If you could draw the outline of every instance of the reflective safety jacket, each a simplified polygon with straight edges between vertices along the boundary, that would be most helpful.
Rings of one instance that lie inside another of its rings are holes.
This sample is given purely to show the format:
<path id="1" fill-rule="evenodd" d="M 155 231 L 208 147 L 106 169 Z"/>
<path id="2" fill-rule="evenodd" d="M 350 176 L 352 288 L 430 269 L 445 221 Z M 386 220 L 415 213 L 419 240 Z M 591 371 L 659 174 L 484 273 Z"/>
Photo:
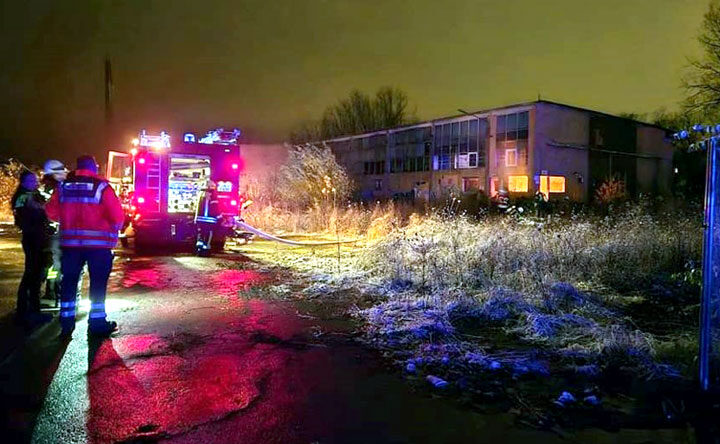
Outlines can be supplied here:
<path id="1" fill-rule="evenodd" d="M 112 248 L 116 245 L 118 237 L 118 231 L 124 219 L 124 214 L 121 204 L 114 191 L 107 181 L 87 170 L 77 170 L 69 175 L 53 194 L 46 206 L 46 211 L 49 218 L 59 222 L 61 247 L 78 248 Z"/>

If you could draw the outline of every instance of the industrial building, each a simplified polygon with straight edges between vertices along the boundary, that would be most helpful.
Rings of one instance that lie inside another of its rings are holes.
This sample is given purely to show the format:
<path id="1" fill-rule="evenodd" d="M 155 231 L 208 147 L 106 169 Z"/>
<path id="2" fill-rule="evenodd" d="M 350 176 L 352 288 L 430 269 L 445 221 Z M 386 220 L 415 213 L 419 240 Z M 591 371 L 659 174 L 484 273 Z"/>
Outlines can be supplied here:
<path id="1" fill-rule="evenodd" d="M 405 196 L 436 198 L 451 192 L 467 192 L 481 190 L 491 196 L 505 188 L 511 197 L 531 196 L 538 190 L 551 200 L 567 196 L 574 201 L 589 201 L 596 187 L 611 176 L 623 179 L 629 194 L 645 193 L 664 194 L 669 192 L 672 179 L 672 145 L 669 131 L 658 126 L 587 109 L 544 100 L 540 100 L 431 120 L 416 124 L 326 140 L 338 159 L 355 181 L 362 198 L 367 200 Z"/>

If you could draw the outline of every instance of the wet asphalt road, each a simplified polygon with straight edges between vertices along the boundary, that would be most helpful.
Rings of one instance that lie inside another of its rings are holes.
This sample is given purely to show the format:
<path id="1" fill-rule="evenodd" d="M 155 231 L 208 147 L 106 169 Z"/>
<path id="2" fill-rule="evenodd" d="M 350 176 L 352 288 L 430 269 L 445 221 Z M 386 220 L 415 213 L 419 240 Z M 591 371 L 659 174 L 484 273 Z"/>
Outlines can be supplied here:
<path id="1" fill-rule="evenodd" d="M 453 401 L 432 395 L 429 391 L 416 392 L 398 374 L 388 370 L 376 354 L 347 340 L 327 340 L 332 334 L 315 337 L 318 329 L 336 329 L 316 319 L 298 315 L 298 308 L 292 303 L 243 298 L 243 291 L 272 281 L 277 277 L 259 268 L 243 266 L 244 257 L 236 253 L 210 258 L 197 258 L 187 255 L 136 257 L 121 253 L 116 259 L 107 305 L 110 319 L 119 321 L 122 330 L 108 340 L 87 340 L 86 314 L 82 314 L 71 342 L 58 339 L 59 328 L 56 322 L 41 328 L 5 354 L 0 365 L 0 381 L 7 442 L 61 443 L 165 442 L 176 443 L 427 443 L 558 441 L 559 436 L 515 426 L 510 415 L 485 415 L 459 407 Z M 614 442 L 621 436 L 593 433 L 593 441 Z M 632 435 L 621 440 L 633 443 Z M 636 438 L 649 439 L 644 432 Z"/>

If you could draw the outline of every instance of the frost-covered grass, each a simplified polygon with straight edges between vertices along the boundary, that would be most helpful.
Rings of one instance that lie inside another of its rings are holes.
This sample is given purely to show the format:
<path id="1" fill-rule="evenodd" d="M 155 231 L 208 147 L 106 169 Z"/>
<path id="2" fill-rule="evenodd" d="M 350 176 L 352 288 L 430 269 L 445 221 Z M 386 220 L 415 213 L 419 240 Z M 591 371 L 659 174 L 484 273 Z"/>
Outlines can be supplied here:
<path id="1" fill-rule="evenodd" d="M 346 216 L 355 224 L 352 232 L 362 237 L 358 243 L 341 247 L 309 248 L 267 247 L 262 260 L 305 273 L 314 283 L 310 293 L 319 301 L 325 293 L 341 294 L 350 289 L 372 296 L 372 304 L 349 309 L 362 325 L 362 339 L 384 352 L 406 373 L 424 381 L 426 377 L 440 377 L 451 387 L 462 389 L 471 381 L 483 385 L 482 379 L 559 378 L 578 389 L 622 381 L 671 380 L 692 374 L 696 342 L 694 333 L 700 289 L 694 284 L 701 253 L 701 217 L 673 214 L 654 214 L 641 204 L 604 217 L 588 215 L 540 220 L 488 216 L 479 220 L 446 213 L 434 215 L 402 214 L 397 208 L 353 209 Z M 332 232 L 325 230 L 325 238 L 332 238 Z M 365 211 L 363 217 L 352 211 Z"/>

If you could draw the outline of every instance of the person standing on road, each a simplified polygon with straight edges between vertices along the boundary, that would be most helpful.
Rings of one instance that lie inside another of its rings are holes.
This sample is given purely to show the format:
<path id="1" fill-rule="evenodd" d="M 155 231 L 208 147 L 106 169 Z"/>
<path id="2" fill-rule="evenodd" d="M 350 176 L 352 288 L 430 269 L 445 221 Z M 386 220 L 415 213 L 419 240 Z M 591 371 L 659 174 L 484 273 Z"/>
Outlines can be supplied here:
<path id="1" fill-rule="evenodd" d="M 219 209 L 219 203 L 217 190 L 217 186 L 212 180 L 208 180 L 207 186 L 202 192 L 198 200 L 195 220 L 198 230 L 196 245 L 196 252 L 200 255 L 206 255 L 211 249 L 215 229 L 218 223 Z"/>
<path id="2" fill-rule="evenodd" d="M 98 167 L 94 157 L 85 155 L 77 158 L 77 169 L 71 173 L 52 196 L 46 207 L 48 218 L 59 222 L 60 242 L 62 251 L 61 266 L 62 275 L 60 320 L 63 336 L 70 336 L 75 327 L 76 301 L 76 292 L 79 276 L 83 266 L 87 263 L 90 277 L 90 298 L 91 302 L 88 325 L 88 333 L 92 335 L 106 336 L 117 329 L 117 323 L 106 319 L 105 300 L 107 284 L 112 267 L 113 257 L 112 248 L 116 246 L 118 238 L 118 230 L 123 223 L 124 213 L 120 202 L 109 183 L 97 175 Z"/>
<path id="3" fill-rule="evenodd" d="M 46 299 L 55 298 L 56 304 L 60 297 L 60 285 L 62 277 L 61 272 L 61 259 L 60 240 L 58 224 L 50 222 L 51 227 L 46 252 L 48 259 L 46 263 L 46 269 L 45 273 L 47 281 L 46 290 Z M 52 159 L 45 162 L 43 167 L 42 186 L 41 194 L 47 202 L 62 182 L 66 179 L 68 171 L 62 162 Z"/>
<path id="4" fill-rule="evenodd" d="M 49 222 L 43 206 L 43 201 L 38 191 L 39 184 L 37 175 L 30 171 L 24 171 L 20 177 L 20 182 L 11 200 L 11 204 L 16 225 L 20 228 L 22 235 L 21 241 L 25 257 L 25 268 L 18 290 L 16 314 L 16 321 L 28 327 L 33 327 L 51 320 L 53 315 L 40 313 L 40 292 L 42 284 L 46 259 L 44 253 L 48 240 L 48 232 Z"/>

